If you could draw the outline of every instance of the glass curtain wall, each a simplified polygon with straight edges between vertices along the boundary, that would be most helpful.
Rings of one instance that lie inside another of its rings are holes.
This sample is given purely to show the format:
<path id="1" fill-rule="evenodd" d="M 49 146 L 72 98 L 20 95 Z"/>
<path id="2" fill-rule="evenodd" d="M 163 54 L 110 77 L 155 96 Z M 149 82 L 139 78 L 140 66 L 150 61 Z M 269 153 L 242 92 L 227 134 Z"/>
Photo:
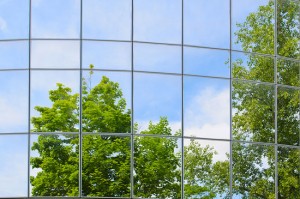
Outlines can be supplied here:
<path id="1" fill-rule="evenodd" d="M 68 197 L 77 198 L 147 198 L 185 199 L 215 198 L 296 199 L 300 197 L 300 0 L 130 0 L 1 0 L 0 5 L 0 118 L 0 198 Z"/>

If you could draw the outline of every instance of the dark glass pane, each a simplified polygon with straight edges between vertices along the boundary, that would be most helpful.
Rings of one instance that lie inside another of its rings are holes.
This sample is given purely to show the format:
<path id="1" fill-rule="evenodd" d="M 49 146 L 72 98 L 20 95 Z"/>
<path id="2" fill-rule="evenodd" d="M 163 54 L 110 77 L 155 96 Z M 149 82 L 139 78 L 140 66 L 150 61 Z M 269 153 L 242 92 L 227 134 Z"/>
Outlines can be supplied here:
<path id="1" fill-rule="evenodd" d="M 237 140 L 241 140 L 255 142 L 270 142 L 274 143 L 275 139 L 275 87 L 271 85 L 267 85 L 255 83 L 250 83 L 239 81 L 233 81 L 232 106 L 233 110 L 232 127 L 233 139 Z"/>
<path id="2" fill-rule="evenodd" d="M 237 143 L 233 143 L 232 147 L 233 169 L 233 199 L 249 198 L 262 199 L 271 198 L 275 198 L 275 155 L 274 146 L 269 146 L 249 144 Z"/>
<path id="3" fill-rule="evenodd" d="M 229 177 L 230 179 L 229 170 L 229 155 L 230 147 L 229 142 L 210 141 L 194 139 L 185 139 L 184 142 L 184 188 L 185 198 L 191 199 L 194 198 L 229 198 Z"/>
<path id="4" fill-rule="evenodd" d="M 145 137 L 135 136 L 134 139 L 134 196 L 140 198 L 168 198 L 177 199 L 181 198 L 181 139 L 174 138 L 156 137 Z"/>

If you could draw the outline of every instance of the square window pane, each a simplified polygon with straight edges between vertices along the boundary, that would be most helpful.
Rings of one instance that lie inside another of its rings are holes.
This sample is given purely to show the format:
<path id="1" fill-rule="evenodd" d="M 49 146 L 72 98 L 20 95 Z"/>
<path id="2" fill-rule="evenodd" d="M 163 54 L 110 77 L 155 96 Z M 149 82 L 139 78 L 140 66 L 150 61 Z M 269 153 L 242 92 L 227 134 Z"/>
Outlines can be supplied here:
<path id="1" fill-rule="evenodd" d="M 189 77 L 185 76 L 184 79 L 184 135 L 189 136 L 207 138 L 226 139 L 230 139 L 230 81 L 222 79 L 215 79 L 195 77 Z"/>
<path id="2" fill-rule="evenodd" d="M 295 148 L 278 147 L 278 198 L 300 198 L 300 194 L 299 190 L 300 184 L 300 150 Z"/>
<path id="3" fill-rule="evenodd" d="M 288 85 L 293 86 L 300 86 L 299 72 L 300 70 L 300 62 L 297 62 L 289 60 L 281 59 L 277 59 L 277 73 L 278 77 L 277 80 L 278 84 Z"/>
<path id="4" fill-rule="evenodd" d="M 79 132 L 79 78 L 80 76 L 79 71 L 31 71 L 31 132 Z"/>
<path id="5" fill-rule="evenodd" d="M 137 70 L 143 71 L 162 72 L 177 73 L 181 73 L 181 47 L 177 46 L 166 45 L 148 44 L 135 43 L 134 46 L 134 69 Z"/>
<path id="6" fill-rule="evenodd" d="M 82 124 L 83 132 L 117 133 L 131 133 L 131 72 L 113 72 L 91 71 L 84 71 L 83 75 L 82 112 L 83 110 Z"/>
<path id="7" fill-rule="evenodd" d="M 292 58 L 299 59 L 299 55 L 300 45 L 299 47 L 300 39 L 300 22 L 299 18 L 300 6 L 300 1 L 298 0 L 286 0 L 282 1 L 277 1 L 277 50 L 279 55 L 286 57 Z"/>
<path id="8" fill-rule="evenodd" d="M 272 85 L 268 85 L 238 81 L 233 81 L 232 96 L 232 107 L 233 111 L 232 120 L 232 127 L 233 139 L 238 140 L 248 141 L 255 142 L 268 142 L 275 143 L 275 87 Z"/>
<path id="9" fill-rule="evenodd" d="M 236 50 L 241 50 L 247 52 L 256 52 L 266 54 L 274 54 L 274 24 L 275 18 L 274 9 L 274 0 L 232 0 L 232 48 Z"/>
<path id="10" fill-rule="evenodd" d="M 132 44 L 128 42 L 110 42 L 90 41 L 84 41 L 83 44 L 83 52 L 82 56 L 83 62 L 83 68 L 88 68 L 92 64 L 96 70 L 97 69 L 128 70 L 131 70 L 131 52 Z"/>
<path id="11" fill-rule="evenodd" d="M 79 38 L 80 32 L 80 0 L 63 0 L 65 1 L 57 0 L 31 0 L 32 7 L 31 14 L 32 12 L 31 21 L 31 30 L 33 38 Z"/>
<path id="12" fill-rule="evenodd" d="M 135 73 L 134 78 L 134 115 L 134 122 L 136 126 L 135 130 L 137 133 L 148 134 L 158 134 L 169 135 L 174 134 L 178 135 L 181 134 L 181 93 L 181 76 L 163 75 L 146 74 L 140 73 Z M 152 131 L 144 130 L 153 125 L 159 123 L 167 128 L 155 129 Z"/>
<path id="13" fill-rule="evenodd" d="M 102 0 L 83 0 L 83 38 L 95 39 L 118 40 L 131 40 L 132 3 L 132 0 L 116 0 L 112 1 Z"/>
<path id="14" fill-rule="evenodd" d="M 27 197 L 28 177 L 28 135 L 0 135 L 0 157 L 1 161 L 0 168 L 0 198 L 21 197 Z"/>
<path id="15" fill-rule="evenodd" d="M 29 37 L 29 7 L 30 5 L 29 0 L 10 0 L 6 1 L 1 1 L 0 4 L 0 40 L 3 39 L 25 39 Z"/>
<path id="16" fill-rule="evenodd" d="M 32 41 L 31 46 L 31 67 L 34 68 L 80 68 L 80 41 L 67 41 L 53 40 L 51 41 Z"/>
<path id="17" fill-rule="evenodd" d="M 230 193 L 229 192 L 229 180 L 230 182 L 229 168 L 230 164 L 229 159 L 230 147 L 229 142 L 212 141 L 193 139 L 184 139 L 184 180 L 185 198 L 228 198 Z"/>
<path id="18" fill-rule="evenodd" d="M 28 45 L 28 41 L 12 41 L 14 42 L 8 41 L 4 41 L 6 42 L 0 42 L 0 52 L 1 56 L 0 63 L 0 69 L 21 69 L 28 68 L 29 50 Z"/>
<path id="19" fill-rule="evenodd" d="M 232 148 L 232 152 L 233 180 L 233 199 L 248 198 L 275 198 L 275 155 L 274 146 L 257 145 L 251 144 L 237 143 L 233 143 Z"/>
<path id="20" fill-rule="evenodd" d="M 269 57 L 257 55 L 245 53 L 234 52 L 233 54 L 232 52 L 232 77 L 235 78 L 239 79 L 252 80 L 262 82 L 269 82 L 273 83 L 275 74 L 274 69 L 274 59 L 271 57 Z"/>
<path id="21" fill-rule="evenodd" d="M 230 4 L 229 0 L 220 1 L 218 0 L 184 0 L 184 43 L 192 45 L 212 47 L 219 48 L 225 48 L 229 49 L 230 35 L 230 18 L 229 13 Z"/>
<path id="22" fill-rule="evenodd" d="M 184 73 L 187 74 L 199 75 L 208 76 L 225 77 L 229 78 L 230 76 L 229 52 L 227 51 L 215 50 L 199 48 L 185 47 L 184 50 Z"/>
<path id="23" fill-rule="evenodd" d="M 171 43 L 180 44 L 182 39 L 182 0 L 134 0 L 134 40 L 139 41 L 144 41 L 166 43 Z"/>
<path id="24" fill-rule="evenodd" d="M 31 196 L 79 196 L 78 184 L 79 180 L 79 136 L 70 134 L 54 134 L 37 134 L 31 135 L 31 153 L 30 164 L 31 168 L 30 173 L 30 186 Z"/>
<path id="25" fill-rule="evenodd" d="M 29 76 L 28 71 L 0 71 L 0 113 L 1 111 L 0 120 L 0 133 L 7 133 L 12 132 L 10 133 L 21 132 L 28 132 L 28 108 L 29 104 L 28 102 L 29 88 L 28 90 L 29 84 L 28 78 Z"/>
<path id="26" fill-rule="evenodd" d="M 134 197 L 143 198 L 165 198 L 180 199 L 181 197 L 181 139 L 177 138 L 155 137 L 145 137 L 135 136 L 134 141 Z"/>
<path id="27" fill-rule="evenodd" d="M 299 116 L 300 104 L 299 106 L 300 101 L 299 99 L 300 95 L 300 91 L 295 89 L 283 87 L 278 87 L 278 89 L 277 94 L 278 92 L 277 101 L 277 117 L 278 139 L 278 143 L 280 144 L 295 145 L 299 145 Z"/>
<path id="28" fill-rule="evenodd" d="M 89 135 L 84 135 L 83 138 L 82 154 L 83 158 L 82 163 L 82 185 L 83 189 L 82 191 L 84 196 L 88 196 L 107 197 L 130 197 L 130 170 L 131 166 L 130 162 L 131 158 L 131 141 L 130 137 L 107 136 L 101 135 L 91 134 Z"/>

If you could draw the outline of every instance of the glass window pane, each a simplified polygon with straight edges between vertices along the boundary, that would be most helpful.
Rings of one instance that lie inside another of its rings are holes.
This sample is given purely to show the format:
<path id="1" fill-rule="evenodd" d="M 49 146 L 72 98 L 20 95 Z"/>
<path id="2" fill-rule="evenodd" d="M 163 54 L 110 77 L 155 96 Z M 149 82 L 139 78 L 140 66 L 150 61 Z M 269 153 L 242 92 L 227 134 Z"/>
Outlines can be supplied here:
<path id="1" fill-rule="evenodd" d="M 279 55 L 286 57 L 299 59 L 300 41 L 300 20 L 299 16 L 300 8 L 300 1 L 298 0 L 286 0 L 282 1 L 277 1 L 277 50 Z"/>
<path id="2" fill-rule="evenodd" d="M 184 50 L 184 73 L 187 74 L 210 76 L 225 77 L 229 78 L 230 76 L 229 52 L 227 51 L 215 50 L 199 48 L 185 47 Z"/>
<path id="3" fill-rule="evenodd" d="M 278 87 L 277 110 L 277 115 L 278 137 L 278 143 L 282 144 L 295 145 L 299 145 L 299 116 L 300 104 L 299 106 L 300 101 L 299 99 L 300 95 L 300 91 L 295 89 L 282 87 Z"/>
<path id="4" fill-rule="evenodd" d="M 91 64 L 93 65 L 95 69 L 100 69 L 131 70 L 131 52 L 132 44 L 127 42 L 112 42 L 88 41 L 84 41 L 83 44 L 83 52 L 82 56 L 83 62 L 83 68 L 88 68 Z"/>
<path id="5" fill-rule="evenodd" d="M 82 101 L 83 115 L 82 122 L 83 132 L 117 133 L 131 133 L 131 72 L 113 72 L 91 71 L 84 71 L 83 76 L 83 91 Z"/>
<path id="6" fill-rule="evenodd" d="M 32 0 L 31 21 L 31 32 L 33 38 L 79 38 L 80 32 L 80 0 L 63 0 L 65 1 L 57 0 Z"/>
<path id="7" fill-rule="evenodd" d="M 80 42 L 78 41 L 65 41 L 54 40 L 50 41 L 32 41 L 31 48 L 31 67 L 34 68 L 79 68 L 80 66 Z"/>
<path id="8" fill-rule="evenodd" d="M 137 43 L 135 44 L 134 45 L 134 69 L 137 70 L 143 71 L 162 72 L 177 73 L 181 73 L 181 47 L 177 46 L 166 45 L 148 44 L 143 44 Z"/>
<path id="9" fill-rule="evenodd" d="M 173 138 L 159 137 L 146 137 L 134 136 L 134 196 L 140 198 L 164 198 L 181 199 L 181 139 Z"/>
<path id="10" fill-rule="evenodd" d="M 182 23 L 182 0 L 134 0 L 134 40 L 139 41 L 145 41 L 165 43 L 173 43 L 180 44 L 182 39 L 181 33 Z"/>
<path id="11" fill-rule="evenodd" d="M 300 150 L 298 149 L 292 148 L 278 147 L 278 198 L 300 198 L 300 193 L 299 189 L 300 185 Z"/>
<path id="12" fill-rule="evenodd" d="M 248 52 L 257 52 L 267 54 L 274 54 L 274 24 L 275 18 L 274 9 L 274 0 L 232 0 L 232 48 L 236 50 L 240 50 Z"/>
<path id="13" fill-rule="evenodd" d="M 0 168 L 0 198 L 19 197 L 27 197 L 28 173 L 28 135 L 16 135 L 10 136 L 4 135 L 0 135 L 0 157 L 1 161 Z"/>
<path id="14" fill-rule="evenodd" d="M 91 135 L 84 135 L 83 138 L 82 154 L 83 158 L 82 163 L 82 185 L 83 189 L 82 191 L 84 196 L 88 196 L 107 197 L 130 197 L 130 168 L 131 152 L 130 148 L 131 144 L 130 141 L 130 137 L 105 136 L 103 135 L 89 134 Z"/>
<path id="15" fill-rule="evenodd" d="M 274 146 L 257 145 L 251 144 L 237 143 L 233 143 L 232 149 L 233 173 L 233 199 L 248 198 L 275 198 L 275 155 Z"/>
<path id="16" fill-rule="evenodd" d="M 271 57 L 262 56 L 253 54 L 243 53 L 234 52 L 233 54 L 232 52 L 232 76 L 233 78 L 249 80 L 253 80 L 261 82 L 269 82 L 273 83 L 275 74 L 274 69 L 274 59 Z"/>
<path id="17" fill-rule="evenodd" d="M 0 4 L 0 39 L 19 39 L 28 38 L 29 28 L 29 0 L 11 0 L 7 1 L 1 1 Z"/>
<path id="18" fill-rule="evenodd" d="M 229 10 L 230 4 L 229 0 L 225 0 L 221 1 L 217 0 L 184 0 L 184 43 L 192 45 L 212 47 L 225 48 L 229 49 L 230 35 L 230 14 Z"/>
<path id="19" fill-rule="evenodd" d="M 168 135 L 175 134 L 177 135 L 181 134 L 181 78 L 180 76 L 162 75 L 136 73 L 134 76 L 134 115 L 134 120 L 136 127 L 135 131 L 138 133 L 149 134 L 161 134 Z M 158 130 L 148 131 L 144 130 L 152 125 L 158 123 L 168 126 L 167 129 Z"/>
<path id="20" fill-rule="evenodd" d="M 68 135 L 49 133 L 51 134 L 37 134 L 31 135 L 31 153 L 30 164 L 31 168 L 30 173 L 30 186 L 31 196 L 79 196 L 78 184 L 79 180 L 79 150 L 79 135 L 66 134 Z"/>
<path id="21" fill-rule="evenodd" d="M 194 139 L 184 139 L 184 180 L 185 198 L 228 198 L 230 193 L 229 192 L 229 164 L 229 157 L 230 147 L 229 142 L 210 141 Z"/>
<path id="22" fill-rule="evenodd" d="M 233 111 L 232 126 L 233 139 L 238 140 L 248 141 L 255 142 L 269 142 L 274 143 L 275 139 L 275 117 L 274 119 L 275 112 L 275 87 L 271 85 L 267 85 L 255 83 L 250 83 L 239 81 L 233 81 L 232 96 L 232 107 Z"/>
<path id="23" fill-rule="evenodd" d="M 5 133 L 28 132 L 28 96 L 29 92 L 28 87 L 29 83 L 28 78 L 28 71 L 0 71 L 0 113 L 1 111 L 0 118 L 0 133 Z"/>
<path id="24" fill-rule="evenodd" d="M 0 52 L 1 56 L 0 63 L 0 69 L 20 69 L 28 68 L 28 63 L 29 63 L 28 59 L 29 55 L 28 41 L 15 41 L 13 42 L 7 41 L 3 42 L 0 42 Z"/>
<path id="25" fill-rule="evenodd" d="M 83 0 L 83 38 L 96 39 L 119 40 L 131 40 L 131 25 L 132 17 L 131 19 L 132 10 L 132 6 L 131 4 L 132 0 L 116 0 L 112 1 L 102 0 Z"/>
<path id="26" fill-rule="evenodd" d="M 79 126 L 79 78 L 80 76 L 79 71 L 31 71 L 31 132 L 78 132 Z"/>
<path id="27" fill-rule="evenodd" d="M 222 79 L 215 79 L 195 77 L 184 77 L 184 136 L 192 136 L 205 138 L 230 139 L 230 81 Z"/>
<path id="28" fill-rule="evenodd" d="M 294 86 L 300 86 L 299 72 L 300 70 L 300 62 L 296 62 L 289 60 L 281 59 L 277 59 L 277 76 L 278 74 L 277 82 L 280 84 Z"/>

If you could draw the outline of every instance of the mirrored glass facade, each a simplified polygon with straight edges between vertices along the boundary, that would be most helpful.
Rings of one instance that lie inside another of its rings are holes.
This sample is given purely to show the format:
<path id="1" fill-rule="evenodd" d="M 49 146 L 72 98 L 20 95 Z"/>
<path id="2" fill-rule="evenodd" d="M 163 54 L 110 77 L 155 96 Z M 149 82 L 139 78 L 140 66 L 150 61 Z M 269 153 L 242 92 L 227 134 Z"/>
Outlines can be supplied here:
<path id="1" fill-rule="evenodd" d="M 224 199 L 300 199 L 300 0 L 87 0 L 0 0 L 0 113 L 0 198 L 51 198 L 60 197 L 83 198 L 107 198 Z"/>

